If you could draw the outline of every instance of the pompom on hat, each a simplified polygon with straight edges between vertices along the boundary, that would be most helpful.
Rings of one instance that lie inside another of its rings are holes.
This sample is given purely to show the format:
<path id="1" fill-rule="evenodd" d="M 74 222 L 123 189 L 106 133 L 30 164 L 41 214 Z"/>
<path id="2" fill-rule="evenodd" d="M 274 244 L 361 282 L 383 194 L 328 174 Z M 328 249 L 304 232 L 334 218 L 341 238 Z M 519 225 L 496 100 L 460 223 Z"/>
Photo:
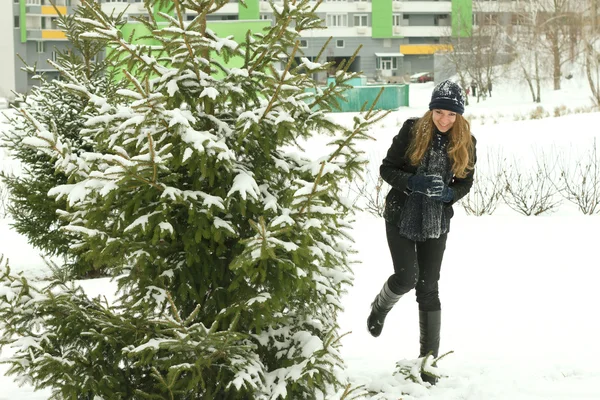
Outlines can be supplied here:
<path id="1" fill-rule="evenodd" d="M 465 101 L 462 88 L 456 83 L 449 80 L 445 80 L 437 85 L 433 90 L 431 100 L 429 104 L 429 110 L 437 109 L 441 109 L 455 112 L 462 115 L 464 112 L 464 103 Z"/>

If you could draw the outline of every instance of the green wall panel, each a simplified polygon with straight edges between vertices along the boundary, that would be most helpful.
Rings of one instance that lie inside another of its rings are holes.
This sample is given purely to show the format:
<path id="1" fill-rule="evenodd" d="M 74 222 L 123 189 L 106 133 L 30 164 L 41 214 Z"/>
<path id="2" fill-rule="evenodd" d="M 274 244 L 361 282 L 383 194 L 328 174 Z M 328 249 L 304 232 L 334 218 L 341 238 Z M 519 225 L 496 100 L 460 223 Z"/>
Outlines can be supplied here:
<path id="1" fill-rule="evenodd" d="M 393 37 L 392 20 L 392 0 L 372 0 L 372 38 L 389 38 Z"/>
<path id="2" fill-rule="evenodd" d="M 239 20 L 257 20 L 260 18 L 259 5 L 259 0 L 245 0 L 245 7 L 240 1 L 239 5 L 239 9 L 238 16 Z"/>
<path id="3" fill-rule="evenodd" d="M 238 43 L 244 42 L 248 31 L 255 32 L 261 32 L 265 29 L 270 29 L 271 25 L 270 21 L 264 20 L 254 20 L 250 21 L 209 21 L 207 26 L 220 37 L 233 36 L 233 39 Z M 124 25 L 121 29 L 123 37 L 129 39 L 133 33 L 132 43 L 137 44 L 142 44 L 156 46 L 162 46 L 161 42 L 155 39 L 149 38 L 150 32 L 143 23 L 135 22 L 131 22 Z M 233 57 L 226 64 L 221 56 L 216 53 L 212 53 L 211 56 L 213 59 L 218 60 L 229 67 L 239 67 L 243 65 L 244 61 L 243 57 Z M 222 72 L 216 76 L 223 76 Z M 122 78 L 120 75 L 118 79 Z"/>
<path id="4" fill-rule="evenodd" d="M 19 23 L 20 25 L 20 38 L 22 43 L 25 43 L 27 40 L 27 34 L 26 13 L 26 0 L 20 0 L 20 5 L 19 3 L 20 9 Z"/>
<path id="5" fill-rule="evenodd" d="M 167 14 L 173 14 L 173 10 L 169 10 L 169 7 L 160 7 L 159 4 L 155 4 L 154 7 L 153 11 L 154 17 L 157 22 L 164 22 L 167 20 L 166 19 L 158 14 L 161 12 Z"/>
<path id="6" fill-rule="evenodd" d="M 453 37 L 470 37 L 472 34 L 472 0 L 452 0 L 452 33 Z"/>

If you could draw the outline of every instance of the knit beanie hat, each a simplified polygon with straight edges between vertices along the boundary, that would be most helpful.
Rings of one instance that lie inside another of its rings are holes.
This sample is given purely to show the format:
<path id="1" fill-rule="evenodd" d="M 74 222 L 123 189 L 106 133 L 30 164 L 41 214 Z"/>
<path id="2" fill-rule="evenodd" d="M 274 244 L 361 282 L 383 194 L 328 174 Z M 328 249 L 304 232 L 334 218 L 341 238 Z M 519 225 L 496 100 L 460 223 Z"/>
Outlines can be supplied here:
<path id="1" fill-rule="evenodd" d="M 445 80 L 439 84 L 434 88 L 429 106 L 429 110 L 437 109 L 441 109 L 455 112 L 462 115 L 464 112 L 464 97 L 462 88 L 456 83 L 449 80 Z"/>

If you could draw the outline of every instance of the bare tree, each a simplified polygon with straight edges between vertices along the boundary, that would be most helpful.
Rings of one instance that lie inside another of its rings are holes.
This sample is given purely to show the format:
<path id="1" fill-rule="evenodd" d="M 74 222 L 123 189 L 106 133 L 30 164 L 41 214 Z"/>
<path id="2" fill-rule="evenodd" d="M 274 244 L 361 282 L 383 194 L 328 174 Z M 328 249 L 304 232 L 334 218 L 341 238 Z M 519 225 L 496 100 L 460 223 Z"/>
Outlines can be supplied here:
<path id="1" fill-rule="evenodd" d="M 592 147 L 584 157 L 576 156 L 575 161 L 571 158 L 561 157 L 559 162 L 560 174 L 559 180 L 560 184 L 560 192 L 565 199 L 578 206 L 579 210 L 583 213 L 589 215 L 600 212 L 600 156 L 596 139 L 594 139 Z"/>
<path id="2" fill-rule="evenodd" d="M 469 35 L 462 35 L 449 31 L 446 36 L 448 44 L 452 45 L 453 50 L 445 53 L 444 58 L 447 64 L 451 65 L 459 78 L 459 82 L 463 88 L 476 87 L 469 93 L 479 100 L 487 97 L 489 88 L 498 75 L 494 67 L 500 63 L 500 55 L 505 53 L 507 48 L 506 37 L 498 26 L 498 18 L 499 12 L 485 13 L 479 11 L 479 2 L 473 2 L 473 13 L 464 13 L 457 9 L 453 13 L 453 30 L 457 30 L 455 26 L 471 26 L 472 15 L 477 16 Z M 466 17 L 470 21 L 463 21 Z"/>
<path id="3" fill-rule="evenodd" d="M 588 83 L 592 93 L 592 99 L 596 107 L 600 107 L 600 27 L 598 14 L 600 6 L 598 0 L 586 0 L 584 4 L 584 11 L 580 20 L 582 28 L 582 41 L 584 48 L 584 66 Z"/>
<path id="4" fill-rule="evenodd" d="M 581 34 L 580 26 L 578 24 L 578 13 L 575 12 L 577 5 L 582 3 L 582 0 L 536 0 L 539 6 L 539 11 L 537 14 L 537 29 L 540 33 L 539 38 L 543 49 L 549 55 L 552 62 L 552 77 L 554 90 L 559 90 L 561 87 L 561 71 L 564 64 L 574 59 L 579 50 L 575 50 L 577 39 Z"/>
<path id="5" fill-rule="evenodd" d="M 543 76 L 544 55 L 541 50 L 539 44 L 541 34 L 541 30 L 538 22 L 540 19 L 541 7 L 537 0 L 527 2 L 514 4 L 513 17 L 513 22 L 517 25 L 512 31 L 513 35 L 513 52 L 515 56 L 523 77 L 529 88 L 531 93 L 533 102 L 537 103 L 541 102 L 541 83 Z"/>

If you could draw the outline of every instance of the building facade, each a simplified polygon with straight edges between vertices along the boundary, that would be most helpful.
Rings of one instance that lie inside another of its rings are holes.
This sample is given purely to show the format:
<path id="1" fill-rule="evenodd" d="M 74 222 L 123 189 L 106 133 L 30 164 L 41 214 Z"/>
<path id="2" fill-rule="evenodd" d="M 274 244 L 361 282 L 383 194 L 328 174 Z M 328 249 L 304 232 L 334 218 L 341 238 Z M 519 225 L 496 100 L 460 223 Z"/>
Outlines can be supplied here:
<path id="1" fill-rule="evenodd" d="M 68 14 L 79 4 L 79 0 L 53 0 L 56 7 L 52 6 L 49 0 L 4 0 L 1 9 L 0 17 L 11 20 L 3 24 L 5 31 L 0 40 L 0 46 L 3 50 L 3 54 L 8 62 L 3 63 L 2 70 L 0 74 L 0 97 L 13 98 L 13 91 L 24 93 L 37 82 L 33 79 L 33 74 L 22 70 L 25 65 L 35 66 L 37 72 L 46 74 L 51 78 L 58 76 L 54 69 L 47 61 L 56 59 L 57 51 L 65 51 L 68 47 L 65 33 L 58 28 L 57 23 L 59 13 Z"/>
<path id="2" fill-rule="evenodd" d="M 472 0 L 325 0 L 317 10 L 327 28 L 303 33 L 300 43 L 302 55 L 311 59 L 316 58 L 329 38 L 333 37 L 322 54 L 322 61 L 341 62 L 350 58 L 361 44 L 360 52 L 350 67 L 351 71 L 363 71 L 369 80 L 397 81 L 413 73 L 434 70 L 434 51 L 447 48 L 450 37 L 470 35 L 473 18 Z M 2 26 L 9 27 L 13 34 L 1 35 L 0 48 L 10 62 L 4 63 L 0 76 L 0 96 L 11 98 L 11 91 L 26 92 L 35 82 L 32 74 L 21 70 L 23 64 L 18 55 L 30 66 L 36 65 L 37 71 L 52 76 L 57 74 L 47 60 L 56 58 L 57 51 L 65 50 L 68 45 L 65 34 L 57 28 L 58 13 L 71 13 L 79 4 L 79 0 L 55 0 L 56 10 L 48 0 L 2 0 L 0 17 L 5 20 Z M 210 20 L 235 23 L 252 20 L 274 20 L 270 2 L 263 0 L 246 0 L 246 7 L 233 0 L 210 16 Z M 97 0 L 106 13 L 125 11 L 128 17 L 140 16 L 146 13 L 142 0 Z M 185 17 L 191 20 L 196 16 L 189 14 Z"/>

